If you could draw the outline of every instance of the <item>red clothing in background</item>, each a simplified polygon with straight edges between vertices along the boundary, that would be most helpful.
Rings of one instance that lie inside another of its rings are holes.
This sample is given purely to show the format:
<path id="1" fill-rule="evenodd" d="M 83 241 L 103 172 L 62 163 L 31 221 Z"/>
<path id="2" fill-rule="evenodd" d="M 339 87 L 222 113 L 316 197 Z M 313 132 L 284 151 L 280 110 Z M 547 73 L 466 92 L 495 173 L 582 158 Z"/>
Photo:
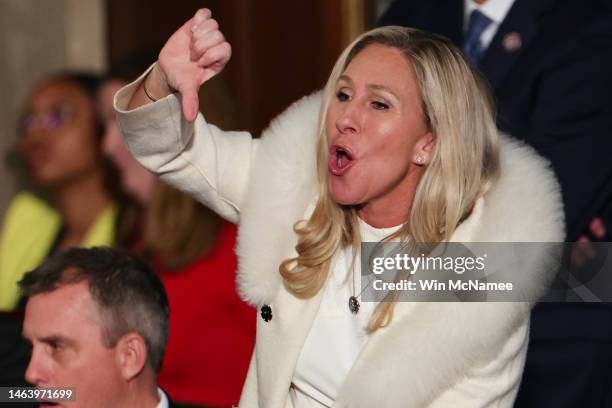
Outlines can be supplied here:
<path id="1" fill-rule="evenodd" d="M 235 288 L 236 258 L 234 251 L 237 226 L 224 221 L 220 227 L 218 241 L 210 252 L 182 270 L 169 272 L 158 271 L 167 291 L 170 308 L 170 335 L 161 370 L 158 376 L 159 386 L 164 389 L 173 401 L 223 407 L 238 404 L 242 388 L 247 372 L 255 340 L 256 310 L 239 299 Z"/>

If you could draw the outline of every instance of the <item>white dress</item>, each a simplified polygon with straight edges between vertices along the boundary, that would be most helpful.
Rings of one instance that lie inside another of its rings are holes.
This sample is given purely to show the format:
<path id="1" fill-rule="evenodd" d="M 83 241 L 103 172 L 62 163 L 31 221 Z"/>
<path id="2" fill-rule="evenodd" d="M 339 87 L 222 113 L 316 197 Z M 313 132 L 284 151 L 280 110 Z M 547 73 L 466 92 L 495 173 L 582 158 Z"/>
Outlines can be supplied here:
<path id="1" fill-rule="evenodd" d="M 331 407 L 336 399 L 337 393 L 368 337 L 365 329 L 376 306 L 377 302 L 364 302 L 359 295 L 360 309 L 356 315 L 351 313 L 348 306 L 349 297 L 353 295 L 353 285 L 356 295 L 361 293 L 361 275 L 359 257 L 355 263 L 355 273 L 351 275 L 352 251 L 350 247 L 338 252 L 335 256 L 330 277 L 325 287 L 320 307 L 304 345 L 297 363 L 290 393 L 294 408 L 314 408 Z M 377 229 L 360 220 L 361 238 L 363 242 L 378 242 L 396 231 L 401 226 Z"/>

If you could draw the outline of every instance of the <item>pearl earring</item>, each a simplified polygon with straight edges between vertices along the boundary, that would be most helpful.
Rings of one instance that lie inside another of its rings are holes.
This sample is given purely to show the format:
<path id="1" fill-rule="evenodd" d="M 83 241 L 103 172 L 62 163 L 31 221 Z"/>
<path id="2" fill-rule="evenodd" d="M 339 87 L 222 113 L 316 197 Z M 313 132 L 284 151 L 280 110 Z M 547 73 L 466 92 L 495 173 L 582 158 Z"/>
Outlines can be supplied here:
<path id="1" fill-rule="evenodd" d="M 421 164 L 423 161 L 423 157 L 420 155 L 419 154 L 416 158 L 416 162 L 419 164 Z"/>

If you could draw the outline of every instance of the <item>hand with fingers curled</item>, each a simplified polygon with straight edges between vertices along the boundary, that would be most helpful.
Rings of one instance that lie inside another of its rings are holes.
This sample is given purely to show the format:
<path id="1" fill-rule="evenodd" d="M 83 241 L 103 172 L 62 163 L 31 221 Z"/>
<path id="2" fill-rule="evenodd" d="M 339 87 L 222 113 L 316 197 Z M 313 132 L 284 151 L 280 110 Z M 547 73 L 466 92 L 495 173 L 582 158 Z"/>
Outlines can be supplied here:
<path id="1" fill-rule="evenodd" d="M 198 111 L 198 90 L 203 83 L 220 73 L 231 56 L 231 47 L 220 30 L 218 22 L 213 18 L 210 9 L 199 9 L 194 16 L 176 31 L 168 40 L 159 54 L 158 63 L 144 82 L 149 95 L 160 97 L 166 96 L 175 90 L 180 92 L 184 117 L 188 121 L 194 121 Z"/>

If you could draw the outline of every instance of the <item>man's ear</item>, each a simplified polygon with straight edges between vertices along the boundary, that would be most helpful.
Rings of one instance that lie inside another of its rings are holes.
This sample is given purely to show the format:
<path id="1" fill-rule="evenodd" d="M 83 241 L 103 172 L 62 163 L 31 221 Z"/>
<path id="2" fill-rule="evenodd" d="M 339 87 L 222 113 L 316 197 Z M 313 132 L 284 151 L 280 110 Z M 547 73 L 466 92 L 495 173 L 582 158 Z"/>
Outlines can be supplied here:
<path id="1" fill-rule="evenodd" d="M 144 339 L 140 334 L 132 332 L 121 337 L 117 343 L 116 350 L 116 354 L 117 360 L 122 376 L 126 381 L 130 381 L 141 373 L 145 367 L 147 363 L 148 348 Z"/>
<path id="2" fill-rule="evenodd" d="M 436 138 L 433 132 L 431 131 L 420 137 L 416 143 L 414 147 L 412 160 L 414 164 L 421 166 L 429 164 L 432 158 L 433 154 L 436 144 Z"/>

